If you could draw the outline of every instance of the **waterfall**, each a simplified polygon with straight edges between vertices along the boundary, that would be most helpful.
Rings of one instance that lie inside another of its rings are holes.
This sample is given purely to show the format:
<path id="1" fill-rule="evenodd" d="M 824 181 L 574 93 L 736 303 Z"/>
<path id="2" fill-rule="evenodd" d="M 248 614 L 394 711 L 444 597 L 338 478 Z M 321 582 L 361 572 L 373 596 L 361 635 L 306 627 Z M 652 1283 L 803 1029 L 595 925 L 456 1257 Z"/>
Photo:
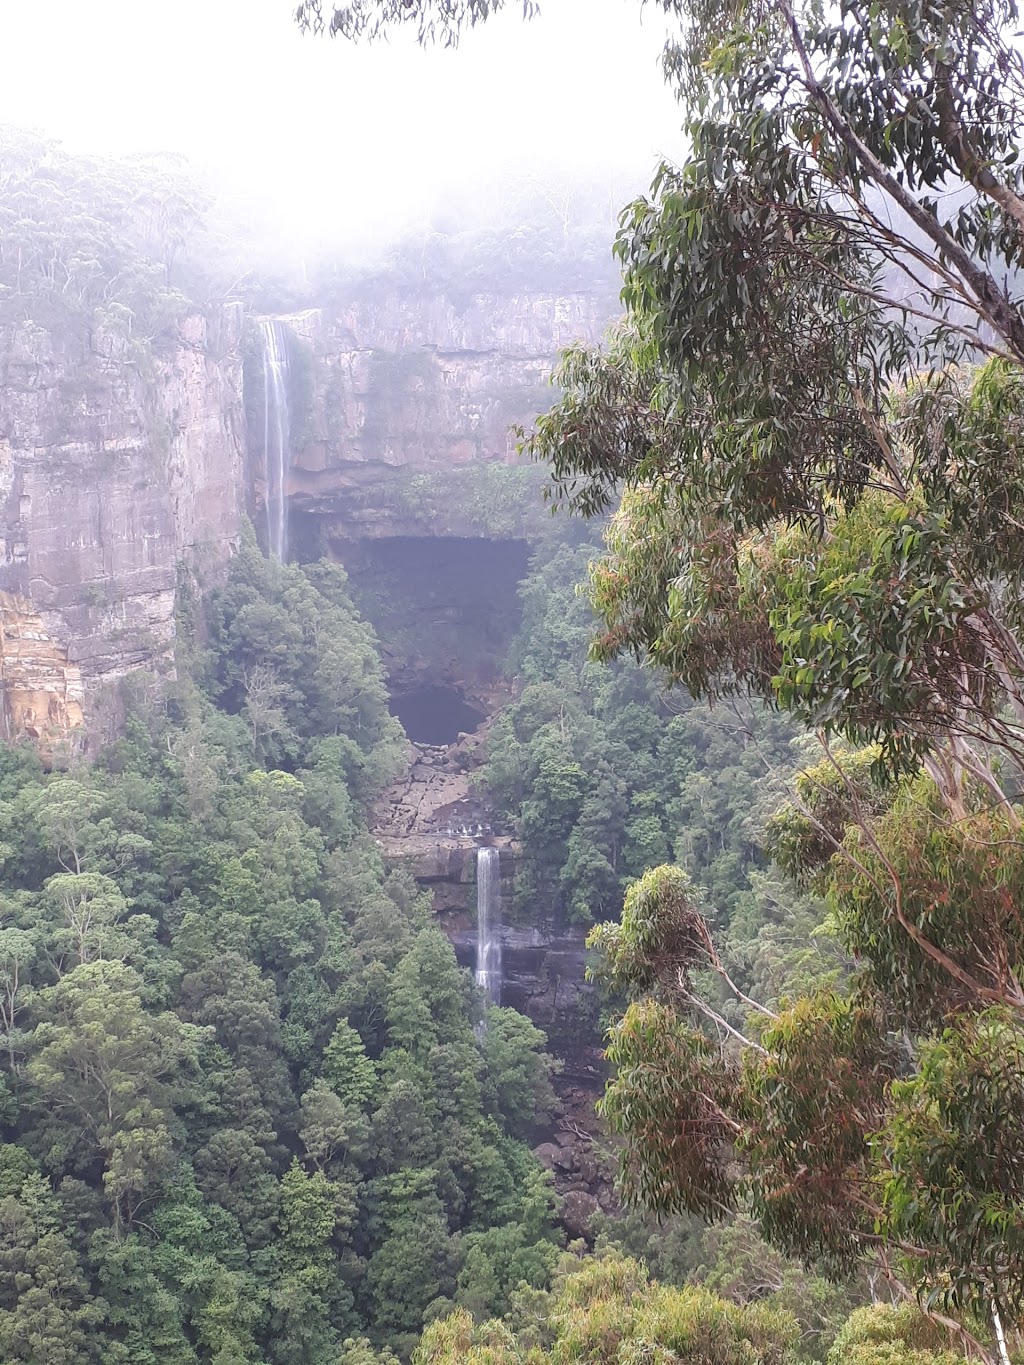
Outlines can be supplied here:
<path id="1" fill-rule="evenodd" d="M 266 506 L 269 552 L 283 562 L 287 556 L 288 522 L 286 487 L 286 475 L 290 459 L 290 419 L 288 393 L 288 355 L 285 331 L 282 322 L 268 318 L 261 323 L 263 339 L 264 417 L 264 444 L 266 475 Z"/>
<path id="2" fill-rule="evenodd" d="M 478 931 L 475 976 L 476 982 L 485 992 L 489 1003 L 500 1004 L 502 977 L 500 928 L 500 864 L 499 851 L 491 846 L 478 849 L 476 866 Z"/>

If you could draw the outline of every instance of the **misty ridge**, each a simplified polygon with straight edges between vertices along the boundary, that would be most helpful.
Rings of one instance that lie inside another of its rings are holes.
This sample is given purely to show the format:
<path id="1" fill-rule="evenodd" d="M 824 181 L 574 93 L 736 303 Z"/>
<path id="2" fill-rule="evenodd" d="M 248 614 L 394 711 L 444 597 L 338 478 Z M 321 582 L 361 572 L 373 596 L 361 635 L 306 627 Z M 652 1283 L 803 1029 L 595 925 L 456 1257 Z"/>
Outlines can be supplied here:
<path id="1" fill-rule="evenodd" d="M 625 195 L 640 188 L 623 174 L 600 182 L 551 179 L 502 180 L 472 198 L 455 195 L 439 204 L 431 218 L 361 254 L 343 240 L 296 258 L 289 246 L 239 216 L 239 205 L 219 196 L 179 156 L 104 158 L 71 155 L 50 139 L 10 127 L 0 129 L 0 315 L 11 321 L 32 318 L 39 307 L 85 318 L 91 308 L 126 325 L 137 333 L 155 335 L 177 308 L 240 302 L 257 313 L 290 312 L 372 292 L 472 294 L 537 290 L 594 292 L 613 297 L 619 284 L 611 249 Z"/>

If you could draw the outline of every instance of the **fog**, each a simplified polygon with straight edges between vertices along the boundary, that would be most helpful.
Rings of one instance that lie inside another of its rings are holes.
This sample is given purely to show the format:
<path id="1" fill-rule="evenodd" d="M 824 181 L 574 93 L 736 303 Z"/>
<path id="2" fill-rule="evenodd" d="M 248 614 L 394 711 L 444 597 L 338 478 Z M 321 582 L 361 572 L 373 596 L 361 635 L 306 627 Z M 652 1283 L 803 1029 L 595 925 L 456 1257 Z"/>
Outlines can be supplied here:
<path id="1" fill-rule="evenodd" d="M 253 235 L 276 239 L 298 254 L 330 242 L 356 252 L 446 211 L 498 213 L 504 184 L 528 178 L 556 184 L 581 176 L 621 196 L 644 187 L 659 156 L 680 153 L 679 110 L 662 83 L 658 60 L 665 37 L 664 18 L 649 10 L 642 23 L 639 0 L 543 0 L 542 16 L 525 24 L 518 6 L 466 35 L 458 50 L 422 50 L 405 37 L 372 46 L 301 34 L 293 22 L 291 0 L 180 0 L 160 6 L 141 0 L 41 0 L 24 5 L 2 0 L 0 30 L 5 76 L 0 88 L 0 121 L 32 127 L 62 141 L 68 150 L 96 153 L 168 152 L 184 155 Z"/>

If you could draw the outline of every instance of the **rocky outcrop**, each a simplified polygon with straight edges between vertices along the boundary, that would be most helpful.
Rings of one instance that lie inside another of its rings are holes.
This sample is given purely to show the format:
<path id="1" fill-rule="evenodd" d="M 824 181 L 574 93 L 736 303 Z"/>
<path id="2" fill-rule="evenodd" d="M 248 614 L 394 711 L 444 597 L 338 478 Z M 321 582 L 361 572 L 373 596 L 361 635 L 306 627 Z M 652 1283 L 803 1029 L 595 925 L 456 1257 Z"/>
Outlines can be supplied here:
<path id="1" fill-rule="evenodd" d="M 562 1096 L 551 1137 L 533 1149 L 536 1159 L 552 1174 L 554 1186 L 561 1199 L 559 1220 L 570 1237 L 593 1241 L 600 1216 L 615 1216 L 622 1208 L 615 1189 L 615 1163 L 610 1141 L 594 1111 L 595 1092 Z"/>
<path id="2" fill-rule="evenodd" d="M 448 746 L 409 744 L 409 764 L 403 776 L 381 795 L 372 814 L 371 830 L 387 864 L 406 869 L 432 897 L 434 913 L 448 925 L 466 928 L 471 921 L 476 899 L 476 851 L 484 838 L 501 849 L 501 876 L 511 878 L 514 856 L 511 838 L 495 834 L 487 807 L 471 792 L 470 773 L 479 763 L 489 724 L 486 720 L 477 731 Z M 496 708 L 499 692 L 493 692 L 485 699 L 481 692 L 474 695 L 480 704 Z"/>
<path id="3" fill-rule="evenodd" d="M 41 618 L 26 599 L 0 592 L 0 676 L 4 680 L 0 697 L 0 734 L 7 741 L 22 735 L 36 742 L 45 759 L 51 759 L 56 746 L 78 737 L 84 725 L 84 687 L 80 668 L 68 658 L 68 651 L 50 640 Z"/>
<path id="4" fill-rule="evenodd" d="M 31 734 L 42 726 L 53 739 L 81 727 L 83 718 L 95 720 L 110 684 L 136 669 L 170 670 L 178 577 L 183 569 L 208 574 L 224 563 L 236 544 L 246 495 L 241 400 L 241 310 L 232 306 L 211 317 L 190 316 L 179 327 L 173 344 L 155 353 L 133 347 L 125 339 L 99 335 L 58 342 L 49 332 L 27 326 L 0 337 L 0 574 L 5 642 L 2 668 L 3 712 L 9 734 Z"/>

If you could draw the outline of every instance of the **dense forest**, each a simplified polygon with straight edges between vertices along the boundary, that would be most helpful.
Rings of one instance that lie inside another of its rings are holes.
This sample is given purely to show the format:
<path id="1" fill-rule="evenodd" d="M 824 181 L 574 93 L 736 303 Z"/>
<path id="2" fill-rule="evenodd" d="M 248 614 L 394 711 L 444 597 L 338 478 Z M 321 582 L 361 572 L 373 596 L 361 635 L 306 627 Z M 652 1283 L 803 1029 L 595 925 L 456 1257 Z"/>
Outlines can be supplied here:
<path id="1" fill-rule="evenodd" d="M 591 907 L 573 899 L 574 860 L 598 899 L 647 852 L 664 860 L 628 884 L 621 915 L 591 932 L 596 974 L 629 1002 L 610 1028 L 604 1114 L 622 1141 L 622 1192 L 638 1206 L 720 1222 L 751 1215 L 768 1244 L 838 1277 L 867 1267 L 947 1333 L 950 1347 L 1006 1362 L 1019 1347 L 1024 1265 L 1021 1255 L 1022 965 L 1020 773 L 1024 772 L 1020 440 L 1024 320 L 1021 298 L 1024 70 L 1015 42 L 1016 5 L 745 7 L 664 3 L 678 24 L 665 49 L 665 74 L 685 110 L 689 150 L 683 166 L 662 165 L 649 194 L 626 208 L 615 248 L 624 271 L 624 325 L 605 348 L 572 347 L 557 373 L 562 395 L 527 445 L 551 469 L 553 498 L 583 516 L 612 512 L 606 550 L 588 571 L 600 623 L 594 659 L 642 658 L 695 699 L 766 703 L 808 729 L 818 744 L 765 828 L 765 848 L 794 883 L 825 901 L 829 928 L 851 960 L 847 970 L 775 999 L 732 968 L 730 935 L 700 892 L 710 870 L 671 843 L 670 807 L 643 769 L 652 741 L 629 726 L 628 800 L 655 795 L 648 809 L 620 807 L 614 839 L 599 821 L 617 793 L 601 789 L 600 740 L 588 754 L 566 685 L 536 697 L 541 743 L 534 754 L 529 713 L 510 717 L 497 777 L 517 799 L 538 892 L 583 919 Z M 409 27 L 421 43 L 452 42 L 502 4 L 322 6 L 311 0 L 299 19 L 351 41 Z M 556 1300 L 549 1320 L 554 1358 L 678 1358 L 688 1352 L 665 1322 L 620 1348 L 632 1316 L 608 1294 L 601 1345 L 563 1341 L 571 1311 Z M 453 1349 L 471 1349 L 469 1324 L 450 1320 Z M 851 1330 L 834 1347 L 856 1357 L 862 1346 Z M 531 1351 L 512 1331 L 498 1350 Z M 446 1350 L 440 1330 L 422 1348 Z"/>
<path id="2" fill-rule="evenodd" d="M 324 563 L 303 568 L 267 561 L 251 541 L 208 604 L 208 636 L 169 695 L 139 686 L 121 739 L 87 763 L 45 774 L 30 748 L 3 752 L 4 927 L 2 934 L 4 1065 L 0 1350 L 7 1361 L 338 1361 L 343 1341 L 368 1333 L 407 1351 L 435 1300 L 503 1309 L 514 1285 L 544 1283 L 557 1254 L 553 1195 L 526 1144 L 552 1101 L 542 1035 L 515 1012 L 492 1008 L 478 1040 L 481 1003 L 410 879 L 384 870 L 365 829 L 366 804 L 393 769 L 398 748 L 372 632 L 353 615 L 341 570 Z"/>

